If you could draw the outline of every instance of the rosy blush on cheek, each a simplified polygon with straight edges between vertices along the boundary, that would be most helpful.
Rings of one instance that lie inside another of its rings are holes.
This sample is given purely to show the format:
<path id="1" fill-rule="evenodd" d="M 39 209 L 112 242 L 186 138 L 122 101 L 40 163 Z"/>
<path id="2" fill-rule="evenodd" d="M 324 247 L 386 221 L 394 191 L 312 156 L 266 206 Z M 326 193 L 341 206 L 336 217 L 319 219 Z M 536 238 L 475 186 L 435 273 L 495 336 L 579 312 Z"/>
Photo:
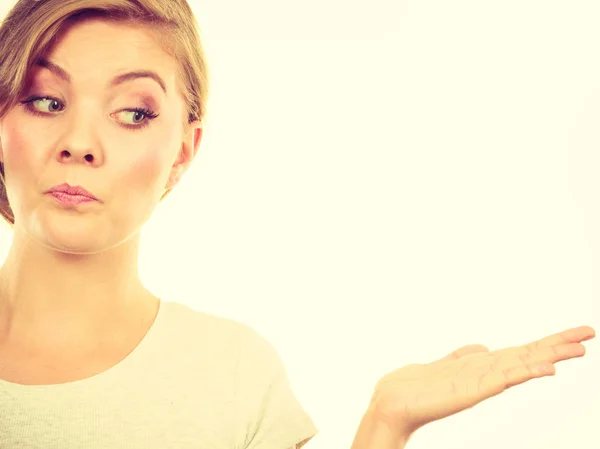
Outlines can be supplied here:
<path id="1" fill-rule="evenodd" d="M 21 216 L 27 212 L 24 211 L 35 209 L 45 198 L 44 192 L 48 187 L 49 179 L 46 172 L 46 166 L 40 153 L 45 150 L 40 148 L 42 143 L 32 136 L 33 132 L 26 133 L 26 126 L 17 127 L 7 124 L 3 129 L 3 157 L 6 191 L 10 207 L 16 216 Z"/>
<path id="2" fill-rule="evenodd" d="M 144 154 L 132 162 L 126 173 L 126 177 L 131 188 L 139 192 L 157 191 L 157 189 L 164 189 L 164 183 L 163 179 L 165 172 L 169 172 L 168 162 L 159 149 L 148 149 Z"/>
<path id="3" fill-rule="evenodd" d="M 25 177 L 38 178 L 35 173 L 36 161 L 35 152 L 39 150 L 40 143 L 35 141 L 31 132 L 25 132 L 25 127 L 17 128 L 9 125 L 5 128 L 3 138 L 3 156 L 4 168 L 8 181 L 15 173 L 19 177 Z"/>

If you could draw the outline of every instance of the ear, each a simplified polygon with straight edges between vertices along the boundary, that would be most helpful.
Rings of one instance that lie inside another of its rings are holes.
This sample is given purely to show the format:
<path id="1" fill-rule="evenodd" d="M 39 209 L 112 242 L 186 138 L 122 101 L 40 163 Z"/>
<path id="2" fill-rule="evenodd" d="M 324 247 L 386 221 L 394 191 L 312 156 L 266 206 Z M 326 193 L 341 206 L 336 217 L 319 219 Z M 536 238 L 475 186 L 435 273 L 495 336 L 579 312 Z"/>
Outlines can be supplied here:
<path id="1" fill-rule="evenodd" d="M 180 152 L 177 159 L 172 167 L 168 182 L 165 188 L 168 189 L 173 189 L 179 182 L 179 181 L 185 172 L 189 168 L 199 149 L 203 133 L 203 121 L 196 121 L 189 124 L 183 140 Z"/>

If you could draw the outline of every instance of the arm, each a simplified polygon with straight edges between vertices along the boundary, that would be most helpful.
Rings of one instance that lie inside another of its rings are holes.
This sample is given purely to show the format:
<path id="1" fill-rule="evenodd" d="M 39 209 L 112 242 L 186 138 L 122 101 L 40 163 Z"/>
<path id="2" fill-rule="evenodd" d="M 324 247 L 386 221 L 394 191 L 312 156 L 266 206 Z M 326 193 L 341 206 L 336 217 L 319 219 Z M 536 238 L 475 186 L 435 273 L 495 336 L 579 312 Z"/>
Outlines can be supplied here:
<path id="1" fill-rule="evenodd" d="M 373 411 L 369 409 L 362 418 L 354 439 L 351 449 L 404 449 L 409 438 L 394 431 L 382 421 L 377 419 Z"/>

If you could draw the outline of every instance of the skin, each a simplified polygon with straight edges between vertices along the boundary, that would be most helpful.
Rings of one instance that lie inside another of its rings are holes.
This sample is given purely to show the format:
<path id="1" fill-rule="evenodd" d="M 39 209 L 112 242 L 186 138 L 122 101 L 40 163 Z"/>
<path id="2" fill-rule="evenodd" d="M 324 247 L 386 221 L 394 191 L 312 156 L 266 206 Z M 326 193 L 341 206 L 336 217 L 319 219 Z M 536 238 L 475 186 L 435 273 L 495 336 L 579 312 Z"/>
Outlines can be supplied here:
<path id="1" fill-rule="evenodd" d="M 352 449 L 402 449 L 416 430 L 434 421 L 445 418 L 470 408 L 515 386 L 540 377 L 556 375 L 555 363 L 584 356 L 586 351 L 581 342 L 595 338 L 595 330 L 587 325 L 566 330 L 520 346 L 491 351 L 483 345 L 470 345 L 463 347 L 440 359 L 430 363 L 408 365 L 383 376 L 376 385 L 370 406 L 357 432 Z"/>
<path id="2" fill-rule="evenodd" d="M 149 328 L 158 310 L 158 300 L 141 283 L 137 269 L 139 243 L 141 227 L 150 217 L 165 189 L 174 187 L 190 165 L 199 147 L 202 135 L 202 122 L 193 122 L 187 130 L 182 125 L 187 110 L 176 74 L 177 62 L 161 49 L 152 33 L 144 27 L 107 22 L 100 19 L 87 19 L 66 29 L 46 57 L 69 73 L 70 83 L 43 67 L 37 67 L 29 74 L 27 96 L 49 96 L 59 101 L 39 100 L 28 105 L 17 104 L 0 122 L 0 158 L 4 162 L 8 197 L 15 215 L 14 238 L 8 255 L 0 270 L 0 350 L 18 345 L 40 353 L 86 354 L 109 335 L 117 340 L 135 325 L 143 333 Z M 84 187 L 100 200 L 73 208 L 65 208 L 44 191 L 64 182 Z M 109 88 L 107 82 L 117 75 L 134 70 L 155 70 L 166 83 L 166 94 L 153 79 L 140 78 Z M 152 120 L 129 110 L 137 108 L 147 108 L 160 115 Z M 26 106 L 44 115 L 37 116 L 27 110 Z"/>

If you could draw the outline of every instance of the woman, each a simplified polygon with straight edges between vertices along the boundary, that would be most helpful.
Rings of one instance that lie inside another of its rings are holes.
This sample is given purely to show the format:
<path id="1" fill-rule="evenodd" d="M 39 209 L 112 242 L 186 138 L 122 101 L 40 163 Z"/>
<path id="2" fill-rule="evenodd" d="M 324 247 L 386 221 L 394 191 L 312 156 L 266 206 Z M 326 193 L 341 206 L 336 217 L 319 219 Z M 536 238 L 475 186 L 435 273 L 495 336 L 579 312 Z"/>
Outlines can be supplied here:
<path id="1" fill-rule="evenodd" d="M 2 182 L 0 211 L 14 231 L 14 239 L 0 275 L 0 447 L 173 448 L 301 448 L 318 431 L 291 391 L 284 368 L 274 348 L 250 327 L 157 298 L 141 284 L 137 271 L 140 228 L 191 165 L 201 142 L 208 90 L 207 66 L 194 16 L 185 0 L 19 0 L 0 28 L 0 151 Z M 481 346 L 468 346 L 435 363 L 409 365 L 381 378 L 355 437 L 353 448 L 402 448 L 415 431 L 427 423 L 461 411 L 518 383 L 553 373 L 553 363 L 583 355 L 582 341 L 594 337 L 594 329 L 582 326 L 525 346 L 492 352 Z"/>

